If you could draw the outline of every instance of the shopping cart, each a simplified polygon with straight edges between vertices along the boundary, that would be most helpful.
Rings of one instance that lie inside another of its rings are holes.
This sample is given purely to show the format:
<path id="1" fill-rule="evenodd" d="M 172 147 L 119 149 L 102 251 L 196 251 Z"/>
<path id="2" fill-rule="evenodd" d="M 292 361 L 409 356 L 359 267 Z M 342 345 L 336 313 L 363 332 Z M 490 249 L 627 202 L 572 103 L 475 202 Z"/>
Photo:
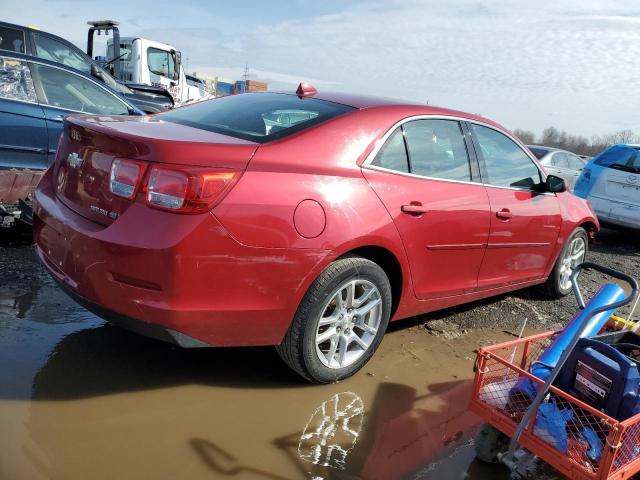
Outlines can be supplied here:
<path id="1" fill-rule="evenodd" d="M 531 373 L 540 356 L 564 331 L 548 332 L 480 349 L 476 362 L 476 373 L 470 409 L 488 422 L 481 429 L 475 445 L 478 458 L 485 461 L 501 462 L 513 469 L 525 449 L 571 479 L 628 479 L 640 471 L 640 413 L 622 421 L 617 420 L 572 395 L 552 385 L 583 333 L 582 327 L 576 331 L 553 369 L 549 369 L 547 378 L 543 379 Z M 589 319 L 632 302 L 637 295 L 638 287 L 634 279 L 622 273 L 590 263 L 586 263 L 577 267 L 571 278 L 578 305 L 586 312 L 582 294 L 577 283 L 577 277 L 581 269 L 594 269 L 624 281 L 631 286 L 631 293 L 621 300 L 590 308 L 583 324 L 587 324 Z M 535 397 L 519 394 L 516 386 L 528 381 Z"/>

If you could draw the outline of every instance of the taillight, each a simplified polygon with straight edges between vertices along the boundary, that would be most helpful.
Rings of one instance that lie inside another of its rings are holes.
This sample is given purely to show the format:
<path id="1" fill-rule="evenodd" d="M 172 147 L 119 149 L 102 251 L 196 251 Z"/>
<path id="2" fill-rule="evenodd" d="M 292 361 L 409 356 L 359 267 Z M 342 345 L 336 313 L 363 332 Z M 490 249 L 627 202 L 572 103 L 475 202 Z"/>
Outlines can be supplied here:
<path id="1" fill-rule="evenodd" d="M 142 175 L 144 170 L 144 164 L 128 160 L 117 159 L 112 162 L 110 177 L 110 191 L 114 194 L 129 199 L 133 198 L 135 194 Z"/>
<path id="2" fill-rule="evenodd" d="M 145 199 L 148 206 L 178 213 L 201 213 L 209 210 L 214 206 L 239 178 L 241 172 L 235 170 L 196 168 L 177 169 L 160 166 L 153 166 L 149 174 Z"/>

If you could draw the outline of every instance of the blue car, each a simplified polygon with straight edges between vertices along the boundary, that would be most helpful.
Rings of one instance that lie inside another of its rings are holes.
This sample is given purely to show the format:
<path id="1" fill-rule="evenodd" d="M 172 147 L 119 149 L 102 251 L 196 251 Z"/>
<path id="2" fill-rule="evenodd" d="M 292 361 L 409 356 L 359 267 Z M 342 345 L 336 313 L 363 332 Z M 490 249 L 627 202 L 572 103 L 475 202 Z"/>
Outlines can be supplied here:
<path id="1" fill-rule="evenodd" d="M 640 229 L 640 145 L 620 144 L 609 148 L 590 160 L 583 170 L 574 188 L 574 194 L 590 201 L 600 221 L 605 224 L 636 229 Z"/>
<path id="2" fill-rule="evenodd" d="M 0 56 L 0 169 L 14 168 L 19 169 L 45 170 L 53 161 L 63 126 L 62 120 L 66 115 L 79 113 L 111 115 L 143 115 L 143 112 L 122 96 L 102 83 L 74 69 L 34 57 L 18 54 L 2 52 Z"/>
<path id="3" fill-rule="evenodd" d="M 67 114 L 144 115 L 142 111 L 121 95 L 92 77 L 72 68 L 53 62 L 17 53 L 0 52 L 0 227 L 10 227 L 18 223 L 31 224 L 31 211 L 28 200 L 43 172 L 53 162 L 63 127 L 63 119 Z"/>

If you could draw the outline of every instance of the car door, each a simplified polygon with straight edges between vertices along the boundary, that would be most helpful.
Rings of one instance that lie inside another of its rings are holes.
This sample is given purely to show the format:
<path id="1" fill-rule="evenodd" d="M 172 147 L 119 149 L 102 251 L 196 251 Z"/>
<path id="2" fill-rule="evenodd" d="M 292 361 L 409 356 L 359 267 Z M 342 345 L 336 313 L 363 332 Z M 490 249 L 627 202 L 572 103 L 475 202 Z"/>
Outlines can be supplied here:
<path id="1" fill-rule="evenodd" d="M 459 121 L 440 119 L 421 119 L 407 122 L 395 129 L 372 160 L 364 163 L 363 173 L 391 215 L 403 242 L 410 264 L 411 275 L 416 296 L 422 300 L 469 293 L 476 290 L 478 273 L 489 235 L 489 204 L 486 191 L 480 180 L 476 162 L 472 165 L 468 151 L 471 146 Z"/>
<path id="2" fill-rule="evenodd" d="M 36 82 L 36 87 L 45 116 L 48 132 L 48 161 L 52 164 L 63 127 L 63 118 L 70 113 L 82 113 L 112 115 L 125 115 L 130 113 L 129 106 L 100 83 L 73 72 L 45 64 L 33 63 L 33 71 Z"/>
<path id="3" fill-rule="evenodd" d="M 43 110 L 38 104 L 32 76 L 28 63 L 23 61 L 0 55 L 0 168 L 26 168 L 40 170 L 47 167 L 47 131 Z"/>
<path id="4" fill-rule="evenodd" d="M 515 141 L 503 133 L 491 127 L 473 123 L 470 127 L 473 133 L 474 146 L 480 161 L 481 172 L 489 198 L 491 209 L 491 227 L 489 239 L 478 280 L 478 288 L 490 288 L 528 281 L 544 277 L 547 267 L 551 261 L 560 230 L 561 220 L 559 204 L 555 194 L 540 191 L 542 175 L 537 165 Z"/>

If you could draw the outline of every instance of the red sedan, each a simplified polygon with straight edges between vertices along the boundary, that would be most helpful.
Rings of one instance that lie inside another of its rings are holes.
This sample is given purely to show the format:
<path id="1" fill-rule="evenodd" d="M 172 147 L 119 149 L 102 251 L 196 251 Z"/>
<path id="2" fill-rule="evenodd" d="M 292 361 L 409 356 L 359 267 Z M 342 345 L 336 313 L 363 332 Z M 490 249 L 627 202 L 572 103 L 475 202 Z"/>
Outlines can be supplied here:
<path id="1" fill-rule="evenodd" d="M 82 305 L 111 322 L 140 333 L 187 347 L 214 346 L 275 345 L 284 362 L 309 381 L 324 383 L 348 377 L 364 365 L 380 344 L 388 322 L 542 283 L 553 297 L 569 294 L 571 268 L 582 261 L 599 222 L 586 202 L 565 191 L 564 180 L 546 174 L 524 145 L 502 127 L 486 119 L 457 111 L 357 96 L 319 93 L 303 84 L 296 94 L 260 93 L 224 97 L 148 117 L 68 116 L 55 162 L 37 186 L 34 229 L 38 255 L 59 284 Z"/>

